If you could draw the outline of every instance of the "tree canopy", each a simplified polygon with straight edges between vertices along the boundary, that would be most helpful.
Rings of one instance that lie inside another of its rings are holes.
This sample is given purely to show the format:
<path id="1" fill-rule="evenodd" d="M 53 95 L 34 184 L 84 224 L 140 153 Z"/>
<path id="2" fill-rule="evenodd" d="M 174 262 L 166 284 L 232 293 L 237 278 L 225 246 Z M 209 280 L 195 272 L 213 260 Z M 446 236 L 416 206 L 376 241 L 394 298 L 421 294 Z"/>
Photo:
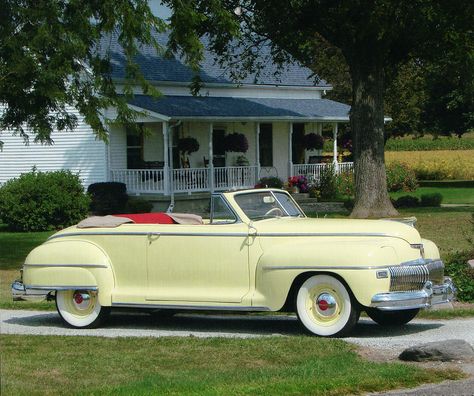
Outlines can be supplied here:
<path id="1" fill-rule="evenodd" d="M 106 140 L 105 110 L 110 107 L 117 108 L 117 120 L 127 123 L 133 118 L 133 111 L 127 107 L 127 98 L 131 93 L 132 84 L 139 84 L 145 93 L 155 95 L 159 94 L 143 77 L 133 60 L 140 44 L 150 44 L 161 50 L 152 35 L 153 29 L 161 31 L 166 27 L 164 22 L 152 14 L 146 0 L 2 0 L 0 8 L 0 102 L 3 106 L 0 112 L 0 131 L 8 129 L 28 140 L 27 126 L 31 130 L 35 141 L 51 143 L 51 130 L 72 130 L 78 121 L 70 109 L 75 107 L 101 138 Z M 101 52 L 101 41 L 108 34 L 119 30 L 119 41 L 123 48 L 127 66 L 124 95 L 119 95 L 110 77 L 111 63 L 107 53 Z"/>

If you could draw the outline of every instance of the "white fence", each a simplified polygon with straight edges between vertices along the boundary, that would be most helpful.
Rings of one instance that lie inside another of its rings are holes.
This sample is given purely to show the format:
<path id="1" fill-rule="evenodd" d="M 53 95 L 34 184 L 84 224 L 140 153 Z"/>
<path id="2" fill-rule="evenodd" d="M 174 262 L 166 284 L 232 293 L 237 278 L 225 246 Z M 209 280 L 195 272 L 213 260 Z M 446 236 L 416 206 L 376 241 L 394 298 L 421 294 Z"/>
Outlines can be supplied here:
<path id="1" fill-rule="evenodd" d="M 215 190 L 226 190 L 231 189 L 252 188 L 256 183 L 257 166 L 236 166 L 234 167 L 222 167 L 214 168 L 213 180 L 210 180 L 210 168 L 189 168 L 173 169 L 172 173 L 173 179 L 168 185 L 173 188 L 174 192 L 181 193 L 202 192 L 211 190 L 211 181 Z M 112 181 L 125 183 L 127 186 L 127 191 L 133 193 L 166 193 L 166 188 L 165 178 L 169 178 L 162 169 L 145 170 L 139 169 L 120 169 L 111 171 L 111 175 Z"/>
<path id="2" fill-rule="evenodd" d="M 318 181 L 319 180 L 324 169 L 331 167 L 338 173 L 353 172 L 353 162 L 344 162 L 336 164 L 336 166 L 332 163 L 305 164 L 301 164 L 293 165 L 293 175 L 304 175 L 314 181 Z"/>

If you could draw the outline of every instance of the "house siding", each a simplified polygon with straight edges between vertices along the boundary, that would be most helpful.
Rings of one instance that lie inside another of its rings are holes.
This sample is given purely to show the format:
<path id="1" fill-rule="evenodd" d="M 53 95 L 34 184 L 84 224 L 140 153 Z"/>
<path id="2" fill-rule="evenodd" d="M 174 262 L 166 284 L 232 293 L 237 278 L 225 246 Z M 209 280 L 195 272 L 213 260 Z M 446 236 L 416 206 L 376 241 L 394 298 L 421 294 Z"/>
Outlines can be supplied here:
<path id="1" fill-rule="evenodd" d="M 2 131 L 1 139 L 4 143 L 3 150 L 0 154 L 0 185 L 8 180 L 19 176 L 23 173 L 29 172 L 34 166 L 40 171 L 51 171 L 69 169 L 74 173 L 78 173 L 84 187 L 92 183 L 105 181 L 107 176 L 107 152 L 105 143 L 97 140 L 92 128 L 84 122 L 77 112 L 75 113 L 79 120 L 78 125 L 73 132 L 61 132 L 55 131 L 50 135 L 55 143 L 51 146 L 33 143 L 34 136 L 30 134 L 31 143 L 26 145 L 21 137 L 12 135 L 10 131 Z"/>

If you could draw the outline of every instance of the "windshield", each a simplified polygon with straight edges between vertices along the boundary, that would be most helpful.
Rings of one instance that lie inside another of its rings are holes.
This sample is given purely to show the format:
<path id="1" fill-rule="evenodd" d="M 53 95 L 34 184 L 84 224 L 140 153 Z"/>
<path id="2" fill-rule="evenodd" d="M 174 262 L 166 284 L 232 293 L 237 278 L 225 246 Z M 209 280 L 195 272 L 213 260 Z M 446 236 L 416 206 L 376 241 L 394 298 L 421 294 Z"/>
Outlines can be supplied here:
<path id="1" fill-rule="evenodd" d="M 303 217 L 304 215 L 296 205 L 291 197 L 287 194 L 283 192 L 265 191 L 260 192 L 256 191 L 251 193 L 238 194 L 234 198 L 237 203 L 249 219 L 254 220 L 258 220 L 273 217 L 282 217 L 286 216 L 299 217 Z"/>

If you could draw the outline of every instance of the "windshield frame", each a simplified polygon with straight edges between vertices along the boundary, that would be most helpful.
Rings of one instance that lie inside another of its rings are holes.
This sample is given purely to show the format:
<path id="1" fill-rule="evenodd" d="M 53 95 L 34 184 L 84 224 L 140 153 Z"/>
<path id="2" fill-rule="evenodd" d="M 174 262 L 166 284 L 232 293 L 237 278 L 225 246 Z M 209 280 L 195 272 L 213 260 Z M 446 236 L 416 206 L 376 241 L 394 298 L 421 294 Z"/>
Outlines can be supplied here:
<path id="1" fill-rule="evenodd" d="M 233 200 L 240 210 L 251 222 L 256 221 L 265 220 L 273 218 L 291 217 L 294 218 L 305 218 L 306 216 L 304 212 L 297 203 L 291 196 L 287 191 L 281 190 L 276 190 L 264 189 L 266 190 L 258 189 L 237 193 L 233 195 Z M 282 216 L 277 216 L 265 217 L 265 216 L 253 218 L 248 215 L 238 202 L 236 198 L 242 195 L 260 194 L 263 193 L 269 193 L 275 200 L 279 208 L 284 215 Z M 287 195 L 297 211 L 298 211 L 298 215 L 290 215 L 281 201 L 275 193 L 276 192 L 281 193 Z"/>

